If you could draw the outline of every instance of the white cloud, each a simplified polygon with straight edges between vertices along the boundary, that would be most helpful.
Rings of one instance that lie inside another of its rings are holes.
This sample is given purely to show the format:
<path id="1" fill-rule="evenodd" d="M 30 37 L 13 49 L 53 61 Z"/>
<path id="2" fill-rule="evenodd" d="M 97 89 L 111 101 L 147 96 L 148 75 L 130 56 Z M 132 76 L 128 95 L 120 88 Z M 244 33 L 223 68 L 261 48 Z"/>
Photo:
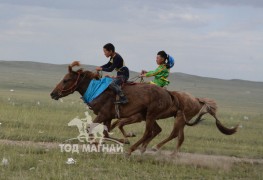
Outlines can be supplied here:
<path id="1" fill-rule="evenodd" d="M 230 1 L 196 1 L 191 0 L 181 1 L 125 1 L 69 1 L 39 1 L 28 0 L 24 1 L 1 1 L 0 6 L 0 41 L 0 59 L 25 60 L 42 61 L 56 63 L 67 63 L 76 59 L 88 64 L 101 65 L 107 61 L 102 52 L 102 46 L 108 42 L 114 43 L 118 51 L 125 59 L 131 70 L 152 69 L 156 68 L 155 59 L 156 53 L 160 50 L 165 50 L 175 57 L 176 63 L 174 70 L 199 75 L 214 76 L 222 78 L 231 78 L 235 76 L 245 79 L 263 80 L 263 75 L 258 68 L 263 57 L 262 50 L 263 32 L 262 21 L 263 15 L 260 2 L 254 1 Z M 250 75 L 246 75 L 241 68 L 234 68 L 240 63 L 250 66 L 246 69 L 256 69 Z M 231 73 L 226 73 L 231 67 L 235 71 Z M 227 61 L 228 67 L 224 68 Z M 257 8 L 252 8 L 257 5 Z"/>

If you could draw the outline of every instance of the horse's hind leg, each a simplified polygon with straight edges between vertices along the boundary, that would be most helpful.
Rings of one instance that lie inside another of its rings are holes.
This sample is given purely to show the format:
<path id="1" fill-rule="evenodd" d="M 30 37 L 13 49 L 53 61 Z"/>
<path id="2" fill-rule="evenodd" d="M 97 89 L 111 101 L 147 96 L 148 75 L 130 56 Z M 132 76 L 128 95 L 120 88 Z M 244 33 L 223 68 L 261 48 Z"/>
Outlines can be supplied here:
<path id="1" fill-rule="evenodd" d="M 147 147 L 151 140 L 159 134 L 162 130 L 160 126 L 158 125 L 156 121 L 155 122 L 153 126 L 153 129 L 151 137 L 148 138 L 142 145 L 141 150 L 140 148 L 142 154 L 143 153 L 145 152 Z"/>
<path id="2" fill-rule="evenodd" d="M 159 150 L 162 146 L 171 140 L 177 137 L 181 128 L 182 130 L 185 124 L 184 120 L 183 120 L 182 116 L 178 115 L 176 119 L 175 120 L 174 126 L 172 131 L 168 137 L 152 148 L 155 151 Z"/>
<path id="3" fill-rule="evenodd" d="M 165 144 L 171 140 L 177 137 L 178 136 L 178 132 L 177 128 L 173 130 L 169 136 L 158 144 L 152 147 L 153 152 L 154 151 L 157 151 Z"/>
<path id="4" fill-rule="evenodd" d="M 179 131 L 178 139 L 177 146 L 173 153 L 171 154 L 172 156 L 177 155 L 177 154 L 179 151 L 179 149 L 182 144 L 184 140 L 184 130 L 182 127 Z"/>
<path id="5" fill-rule="evenodd" d="M 172 155 L 176 155 L 179 151 L 180 146 L 183 144 L 184 140 L 184 129 L 185 123 L 187 120 L 187 119 L 184 113 L 182 113 L 182 118 L 178 119 L 181 120 L 181 126 L 179 126 L 179 130 L 178 130 L 179 132 L 177 142 L 178 140 L 176 149 L 172 154 Z"/>

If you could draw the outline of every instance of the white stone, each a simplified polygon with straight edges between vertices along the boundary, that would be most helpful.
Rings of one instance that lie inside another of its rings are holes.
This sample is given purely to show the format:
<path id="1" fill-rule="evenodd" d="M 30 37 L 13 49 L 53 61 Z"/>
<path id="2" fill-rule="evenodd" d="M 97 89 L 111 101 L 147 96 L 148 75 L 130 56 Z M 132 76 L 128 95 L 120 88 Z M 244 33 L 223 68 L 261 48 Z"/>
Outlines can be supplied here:
<path id="1" fill-rule="evenodd" d="M 3 157 L 2 164 L 3 166 L 7 166 L 9 163 L 8 159 L 4 158 Z"/>
<path id="2" fill-rule="evenodd" d="M 75 164 L 77 162 L 72 158 L 68 158 L 66 162 L 66 164 L 70 164 L 68 165 L 72 164 Z"/>
<path id="3" fill-rule="evenodd" d="M 245 116 L 244 117 L 243 116 L 244 120 L 249 120 L 249 117 Z"/>

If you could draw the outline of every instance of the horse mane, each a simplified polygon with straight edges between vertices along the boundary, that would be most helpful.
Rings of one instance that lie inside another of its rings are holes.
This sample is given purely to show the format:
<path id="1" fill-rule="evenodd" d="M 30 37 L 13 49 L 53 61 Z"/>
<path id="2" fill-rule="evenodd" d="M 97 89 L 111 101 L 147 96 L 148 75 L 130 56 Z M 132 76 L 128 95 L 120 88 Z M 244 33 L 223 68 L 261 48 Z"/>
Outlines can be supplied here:
<path id="1" fill-rule="evenodd" d="M 94 79 L 98 80 L 99 78 L 99 74 L 91 72 L 92 71 L 86 71 L 82 72 L 87 75 L 86 76 L 92 79 Z"/>
<path id="2" fill-rule="evenodd" d="M 80 66 L 80 62 L 78 61 L 73 61 L 68 67 L 68 71 L 71 72 L 74 70 L 72 68 L 76 66 Z"/>
<path id="3" fill-rule="evenodd" d="M 84 71 L 83 68 L 78 69 L 77 71 L 73 71 L 73 67 L 77 66 L 81 66 L 80 62 L 78 61 L 73 61 L 68 67 L 68 71 L 70 72 L 74 72 L 86 74 L 86 76 L 92 79 L 99 79 L 99 75 L 96 73 L 94 73 L 90 71 Z"/>

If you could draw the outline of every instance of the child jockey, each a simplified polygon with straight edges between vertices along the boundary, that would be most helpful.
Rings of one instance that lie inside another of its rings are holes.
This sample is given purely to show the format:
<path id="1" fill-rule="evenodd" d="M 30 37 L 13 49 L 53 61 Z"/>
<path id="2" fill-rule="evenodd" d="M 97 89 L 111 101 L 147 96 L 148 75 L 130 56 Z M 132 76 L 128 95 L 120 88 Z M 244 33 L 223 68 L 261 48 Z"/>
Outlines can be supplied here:
<path id="1" fill-rule="evenodd" d="M 158 67 L 156 70 L 147 72 L 148 71 L 142 70 L 141 75 L 141 77 L 149 77 L 153 76 L 155 77 L 153 81 L 150 81 L 150 84 L 154 84 L 158 86 L 163 87 L 169 84 L 170 83 L 167 78 L 169 75 L 169 70 L 173 65 L 173 61 L 174 61 L 172 57 L 169 58 L 172 58 L 172 65 L 168 64 L 169 56 L 164 52 L 166 51 L 159 51 L 157 54 L 156 61 L 159 66 Z"/>
<path id="2" fill-rule="evenodd" d="M 108 63 L 100 67 L 97 67 L 96 70 L 99 71 L 103 70 L 101 71 L 111 72 L 115 69 L 117 72 L 117 77 L 115 77 L 109 87 L 114 90 L 116 94 L 120 97 L 119 101 L 114 102 L 116 103 L 123 104 L 128 103 L 128 101 L 121 89 L 121 85 L 129 79 L 129 69 L 125 66 L 123 58 L 117 53 L 115 52 L 115 48 L 113 44 L 109 43 L 103 46 L 104 55 L 108 58 L 110 57 L 110 59 Z"/>

